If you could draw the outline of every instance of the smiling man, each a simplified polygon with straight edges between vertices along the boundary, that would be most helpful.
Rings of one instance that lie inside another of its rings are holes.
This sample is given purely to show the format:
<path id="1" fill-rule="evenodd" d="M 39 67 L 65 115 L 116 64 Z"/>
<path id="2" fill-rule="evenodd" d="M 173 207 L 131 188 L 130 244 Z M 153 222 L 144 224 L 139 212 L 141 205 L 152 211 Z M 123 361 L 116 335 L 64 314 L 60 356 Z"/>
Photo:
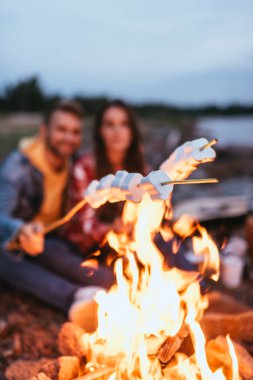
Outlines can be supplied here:
<path id="1" fill-rule="evenodd" d="M 109 286 L 111 279 L 110 275 L 106 270 L 100 269 L 91 274 L 89 269 L 80 267 L 83 259 L 79 253 L 66 241 L 56 236 L 49 236 L 45 238 L 42 232 L 43 226 L 52 223 L 64 213 L 68 183 L 70 178 L 72 158 L 80 146 L 82 134 L 83 114 L 80 104 L 64 101 L 55 105 L 46 113 L 38 137 L 23 139 L 19 145 L 19 149 L 8 156 L 1 169 L 0 176 L 0 278 L 12 285 L 20 289 L 30 293 L 64 310 L 68 311 L 76 300 L 85 299 L 91 300 L 98 286 Z M 20 260 L 20 254 L 9 252 L 10 243 L 14 238 L 18 243 L 20 247 L 19 252 L 24 253 Z"/>

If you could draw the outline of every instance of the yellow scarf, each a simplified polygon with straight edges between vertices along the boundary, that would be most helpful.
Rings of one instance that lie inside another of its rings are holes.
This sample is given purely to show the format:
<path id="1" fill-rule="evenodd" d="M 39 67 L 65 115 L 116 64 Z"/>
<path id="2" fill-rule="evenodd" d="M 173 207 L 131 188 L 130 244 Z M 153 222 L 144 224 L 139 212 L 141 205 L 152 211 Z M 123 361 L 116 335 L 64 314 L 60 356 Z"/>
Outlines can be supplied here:
<path id="1" fill-rule="evenodd" d="M 22 140 L 20 145 L 20 149 L 23 153 L 31 162 L 43 175 L 43 188 L 44 196 L 41 207 L 37 215 L 35 216 L 34 221 L 38 221 L 44 225 L 50 224 L 60 217 L 62 207 L 63 195 L 67 182 L 68 176 L 68 172 L 67 163 L 63 170 L 59 172 L 52 170 L 46 160 L 45 151 L 45 145 L 43 140 L 37 137 L 35 138 L 27 138 Z"/>

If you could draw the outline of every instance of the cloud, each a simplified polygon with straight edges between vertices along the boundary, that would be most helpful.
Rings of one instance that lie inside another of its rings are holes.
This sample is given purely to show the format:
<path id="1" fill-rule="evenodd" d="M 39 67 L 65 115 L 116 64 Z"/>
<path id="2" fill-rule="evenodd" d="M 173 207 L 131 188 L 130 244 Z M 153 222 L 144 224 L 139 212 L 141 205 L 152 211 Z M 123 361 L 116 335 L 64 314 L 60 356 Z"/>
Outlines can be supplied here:
<path id="1" fill-rule="evenodd" d="M 233 98 L 243 101 L 251 96 L 247 84 L 252 80 L 253 34 L 252 18 L 253 14 L 253 0 L 179 0 L 173 3 L 166 0 L 149 1 L 141 0 L 75 0 L 75 2 L 50 0 L 37 1 L 2 0 L 0 5 L 1 41 L 1 52 L 0 64 L 2 75 L 0 81 L 0 85 L 35 73 L 40 75 L 48 90 L 58 89 L 66 93 L 86 91 L 92 93 L 119 93 L 130 98 L 147 99 L 154 98 L 181 102 L 202 101 L 212 94 L 211 98 L 219 102 L 226 102 Z M 217 93 L 210 78 L 215 78 L 223 84 Z M 227 73 L 237 73 L 229 76 L 231 93 L 227 91 Z M 173 92 L 167 92 L 168 83 Z M 186 80 L 187 87 L 181 85 Z M 180 96 L 178 88 L 183 88 Z M 171 85 L 179 80 L 177 85 Z"/>

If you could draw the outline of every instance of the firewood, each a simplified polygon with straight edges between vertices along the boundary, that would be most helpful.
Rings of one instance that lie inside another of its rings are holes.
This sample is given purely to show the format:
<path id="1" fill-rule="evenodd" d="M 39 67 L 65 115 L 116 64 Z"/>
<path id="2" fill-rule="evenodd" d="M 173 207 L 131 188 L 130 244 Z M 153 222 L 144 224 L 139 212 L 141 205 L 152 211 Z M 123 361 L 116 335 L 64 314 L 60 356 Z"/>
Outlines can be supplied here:
<path id="1" fill-rule="evenodd" d="M 206 338 L 208 340 L 212 339 L 219 335 L 225 335 L 229 334 L 233 338 L 239 340 L 243 340 L 249 342 L 253 342 L 253 310 L 236 314 L 214 313 L 206 313 L 200 323 Z"/>
<path id="2" fill-rule="evenodd" d="M 224 368 L 224 373 L 228 379 L 231 378 L 231 358 L 229 352 L 228 345 L 225 336 L 219 336 L 215 339 L 209 341 L 206 345 L 206 351 L 208 362 L 210 367 L 213 371 L 219 368 Z M 240 376 L 245 380 L 253 380 L 253 359 L 246 349 L 239 344 L 233 341 L 233 343 L 237 357 Z"/>
<path id="3" fill-rule="evenodd" d="M 168 363 L 179 349 L 180 348 L 182 343 L 187 336 L 188 336 L 189 332 L 186 326 L 184 324 L 176 336 L 172 337 L 168 337 L 168 338 L 159 350 L 157 355 L 160 362 L 164 365 Z"/>
<path id="4" fill-rule="evenodd" d="M 82 344 L 82 336 L 85 332 L 84 330 L 75 324 L 71 322 L 68 322 L 64 323 L 59 333 L 58 338 L 58 348 L 61 354 L 67 356 L 77 356 L 78 358 L 82 358 L 87 355 L 86 354 L 84 346 Z"/>
<path id="5" fill-rule="evenodd" d="M 158 337 L 153 335 L 145 338 L 146 345 L 147 347 L 147 351 L 149 356 L 156 356 L 158 352 L 162 345 L 166 342 L 167 338 L 167 336 L 162 336 Z"/>

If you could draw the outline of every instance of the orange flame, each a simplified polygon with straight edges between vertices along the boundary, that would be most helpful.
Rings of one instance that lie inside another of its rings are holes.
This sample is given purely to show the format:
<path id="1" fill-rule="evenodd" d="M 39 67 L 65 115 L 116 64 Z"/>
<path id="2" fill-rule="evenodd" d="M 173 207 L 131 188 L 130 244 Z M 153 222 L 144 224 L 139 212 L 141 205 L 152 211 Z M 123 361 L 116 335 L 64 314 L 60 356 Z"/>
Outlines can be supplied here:
<path id="1" fill-rule="evenodd" d="M 228 334 L 226 337 L 226 339 L 228 344 L 230 356 L 232 360 L 232 379 L 230 380 L 240 380 L 239 370 L 238 361 L 236 355 L 234 346 Z"/>
<path id="2" fill-rule="evenodd" d="M 173 226 L 172 230 L 184 239 L 195 232 L 200 236 L 193 236 L 192 241 L 195 255 L 204 257 L 198 272 L 188 272 L 174 268 L 170 269 L 164 269 L 164 257 L 153 242 L 154 234 L 160 230 L 165 211 L 165 206 L 163 202 L 152 202 L 147 193 L 140 204 L 127 204 L 124 210 L 122 224 L 123 230 L 117 233 L 110 231 L 107 237 L 109 244 L 119 255 L 114 266 L 116 277 L 116 284 L 107 292 L 101 291 L 96 294 L 96 301 L 98 305 L 98 328 L 93 334 L 84 334 L 83 339 L 89 362 L 96 366 L 106 365 L 115 367 L 114 373 L 106 378 L 112 380 L 142 379 L 153 380 L 169 379 L 202 380 L 225 380 L 222 368 L 214 372 L 209 368 L 205 350 L 205 338 L 200 326 L 199 321 L 208 305 L 206 298 L 201 295 L 200 286 L 198 281 L 199 273 L 207 275 L 216 281 L 219 276 L 219 256 L 218 249 L 206 230 L 189 217 L 185 216 Z M 173 365 L 163 369 L 154 354 L 165 340 L 169 337 L 174 337 L 185 324 L 188 328 L 195 351 L 194 357 L 187 358 L 183 355 L 176 354 Z M 233 364 L 234 380 L 238 380 L 235 355 L 232 344 L 228 341 Z M 131 224 L 131 230 L 126 229 Z"/>

